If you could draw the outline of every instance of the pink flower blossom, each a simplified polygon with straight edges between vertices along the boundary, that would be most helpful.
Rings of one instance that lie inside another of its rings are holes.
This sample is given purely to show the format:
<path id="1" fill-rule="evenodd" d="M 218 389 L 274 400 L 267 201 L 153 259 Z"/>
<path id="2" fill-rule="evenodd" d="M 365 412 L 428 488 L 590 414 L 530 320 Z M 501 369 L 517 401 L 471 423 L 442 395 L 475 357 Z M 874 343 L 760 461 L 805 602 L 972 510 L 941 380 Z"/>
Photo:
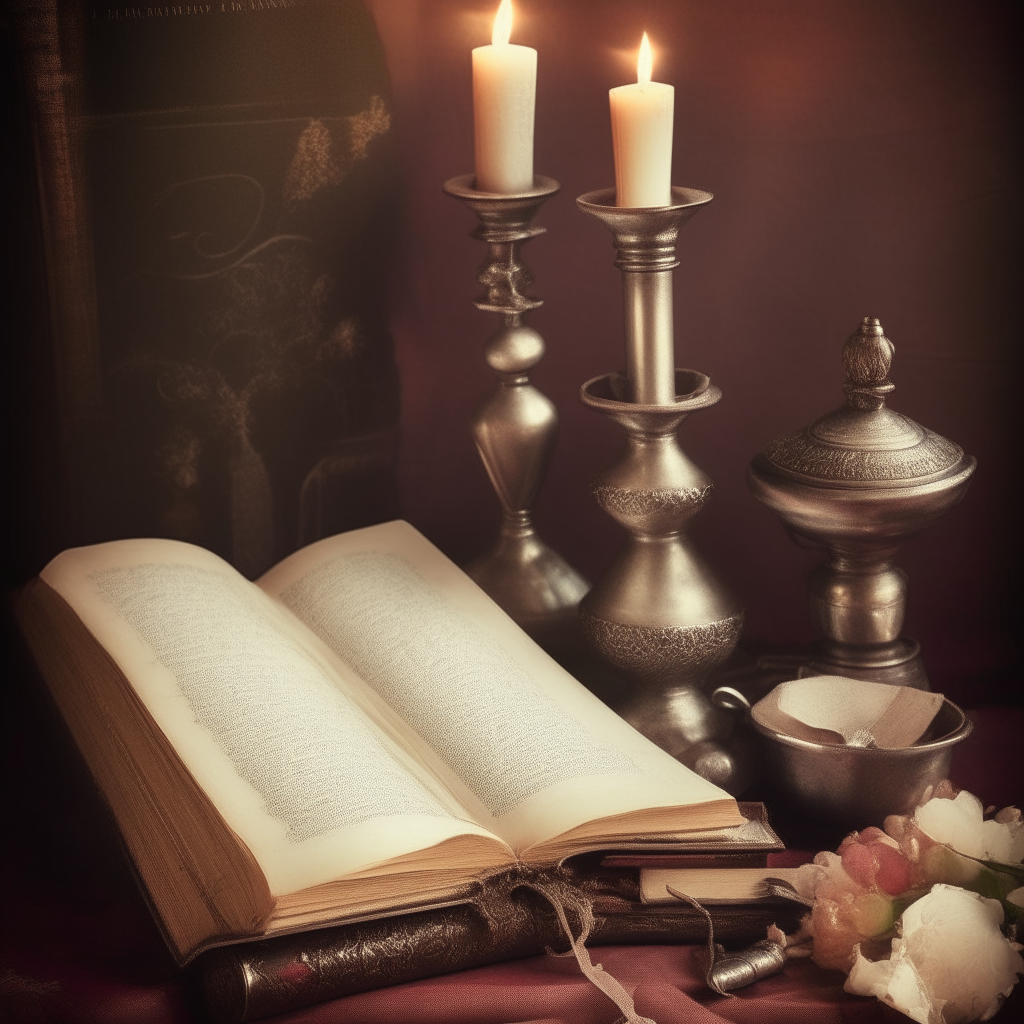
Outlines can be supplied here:
<path id="1" fill-rule="evenodd" d="M 1022 966 L 1014 944 L 999 933 L 1005 909 L 1011 920 L 1007 925 L 1011 937 L 1024 900 L 1024 887 L 1015 888 L 1024 854 L 1024 818 L 1016 808 L 1006 808 L 987 818 L 978 799 L 944 781 L 913 814 L 887 817 L 884 831 L 874 826 L 846 836 L 836 853 L 824 851 L 814 857 L 813 906 L 796 935 L 784 937 L 788 956 L 806 955 L 810 939 L 813 960 L 822 967 L 852 973 L 846 990 L 874 995 L 920 1022 L 987 1020 L 1013 986 Z M 975 933 L 984 934 L 987 974 L 974 966 L 964 950 L 981 941 L 965 943 L 957 928 L 940 925 L 949 907 L 958 921 L 977 918 Z"/>
<path id="2" fill-rule="evenodd" d="M 838 852 L 847 875 L 867 890 L 879 890 L 891 896 L 899 895 L 911 887 L 912 865 L 898 843 L 876 827 L 870 827 L 859 833 L 853 833 L 844 840 Z"/>
<path id="3" fill-rule="evenodd" d="M 816 856 L 815 863 L 824 869 L 816 883 L 810 926 L 814 939 L 813 959 L 822 967 L 848 971 L 854 961 L 855 949 L 859 944 L 883 940 L 891 936 L 902 907 L 893 900 L 910 886 L 911 866 L 895 841 L 875 827 L 848 835 L 836 853 L 822 852 Z"/>

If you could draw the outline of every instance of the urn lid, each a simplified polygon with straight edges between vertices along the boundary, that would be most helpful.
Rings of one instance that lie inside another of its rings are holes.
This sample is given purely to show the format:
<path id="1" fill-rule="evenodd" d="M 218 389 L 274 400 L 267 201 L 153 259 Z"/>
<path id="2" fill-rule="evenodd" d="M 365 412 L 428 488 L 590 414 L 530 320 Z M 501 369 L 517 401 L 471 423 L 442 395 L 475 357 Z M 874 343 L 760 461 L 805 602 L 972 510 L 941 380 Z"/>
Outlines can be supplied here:
<path id="1" fill-rule="evenodd" d="M 762 453 L 762 458 L 785 476 L 802 483 L 824 487 L 866 489 L 915 486 L 941 478 L 966 461 L 963 450 L 954 443 L 887 407 L 886 402 L 894 387 L 888 376 L 895 349 L 876 317 L 864 317 L 858 330 L 846 340 L 842 353 L 846 376 L 844 387 L 846 403 L 798 432 L 772 441 Z"/>

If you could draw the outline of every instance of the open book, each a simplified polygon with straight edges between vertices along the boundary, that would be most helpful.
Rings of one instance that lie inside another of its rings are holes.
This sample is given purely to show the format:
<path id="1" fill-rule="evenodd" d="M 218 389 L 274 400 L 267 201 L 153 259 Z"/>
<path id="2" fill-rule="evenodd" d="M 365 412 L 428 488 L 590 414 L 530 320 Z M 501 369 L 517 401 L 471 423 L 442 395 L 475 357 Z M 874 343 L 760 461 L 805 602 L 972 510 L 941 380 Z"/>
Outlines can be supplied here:
<path id="1" fill-rule="evenodd" d="M 114 816 L 169 946 L 180 963 L 216 944 L 459 901 L 472 892 L 476 880 L 520 862 L 548 865 L 576 852 L 672 839 L 688 832 L 743 824 L 734 798 L 687 769 L 628 726 L 533 643 L 474 583 L 408 524 L 398 521 L 340 535 L 301 549 L 252 584 L 207 550 L 171 540 L 127 540 L 64 551 L 18 596 L 17 614 L 31 650 Z"/>

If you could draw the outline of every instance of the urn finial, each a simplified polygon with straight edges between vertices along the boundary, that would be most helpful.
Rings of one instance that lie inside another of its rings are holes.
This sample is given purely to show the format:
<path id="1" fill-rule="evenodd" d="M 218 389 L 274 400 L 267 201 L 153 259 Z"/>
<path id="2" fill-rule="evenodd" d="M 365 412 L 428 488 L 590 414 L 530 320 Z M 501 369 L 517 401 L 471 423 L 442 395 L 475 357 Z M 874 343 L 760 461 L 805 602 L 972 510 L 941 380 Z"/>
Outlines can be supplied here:
<path id="1" fill-rule="evenodd" d="M 857 331 L 848 338 L 843 347 L 842 354 L 846 375 L 844 390 L 849 405 L 854 408 L 868 411 L 881 408 L 895 387 L 887 377 L 895 350 L 893 344 L 885 335 L 878 317 L 864 317 Z"/>

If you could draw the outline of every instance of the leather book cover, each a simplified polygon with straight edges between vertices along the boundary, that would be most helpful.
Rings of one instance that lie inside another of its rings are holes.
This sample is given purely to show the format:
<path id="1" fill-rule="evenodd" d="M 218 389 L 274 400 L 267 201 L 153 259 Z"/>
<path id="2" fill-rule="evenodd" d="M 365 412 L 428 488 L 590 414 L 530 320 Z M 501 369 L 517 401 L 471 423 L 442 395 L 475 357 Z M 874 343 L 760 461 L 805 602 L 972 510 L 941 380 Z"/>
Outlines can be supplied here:
<path id="1" fill-rule="evenodd" d="M 707 920 L 690 905 L 647 907 L 640 904 L 636 870 L 602 868 L 594 855 L 585 855 L 537 877 L 510 872 L 487 879 L 474 902 L 372 921 L 219 948 L 203 954 L 194 966 L 209 1021 L 238 1024 L 347 995 L 442 974 L 570 948 L 552 905 L 533 885 L 551 881 L 569 887 L 593 909 L 594 921 L 586 945 L 707 943 Z M 793 930 L 805 908 L 786 901 L 748 906 L 718 906 L 710 908 L 717 942 L 734 947 L 764 938 L 771 923 Z M 581 924 L 571 909 L 566 913 L 574 930 Z"/>
<path id="2" fill-rule="evenodd" d="M 48 301 L 50 360 L 46 381 L 31 382 L 34 394 L 53 392 L 58 451 L 51 457 L 63 517 L 58 536 L 36 540 L 45 551 L 124 536 L 167 536 L 207 546 L 252 578 L 302 544 L 397 514 L 398 377 L 387 320 L 386 290 L 397 208 L 397 164 L 389 85 L 382 49 L 371 17 L 359 0 L 299 0 L 147 6 L 97 0 L 17 0 L 12 6 L 35 168 Z"/>

